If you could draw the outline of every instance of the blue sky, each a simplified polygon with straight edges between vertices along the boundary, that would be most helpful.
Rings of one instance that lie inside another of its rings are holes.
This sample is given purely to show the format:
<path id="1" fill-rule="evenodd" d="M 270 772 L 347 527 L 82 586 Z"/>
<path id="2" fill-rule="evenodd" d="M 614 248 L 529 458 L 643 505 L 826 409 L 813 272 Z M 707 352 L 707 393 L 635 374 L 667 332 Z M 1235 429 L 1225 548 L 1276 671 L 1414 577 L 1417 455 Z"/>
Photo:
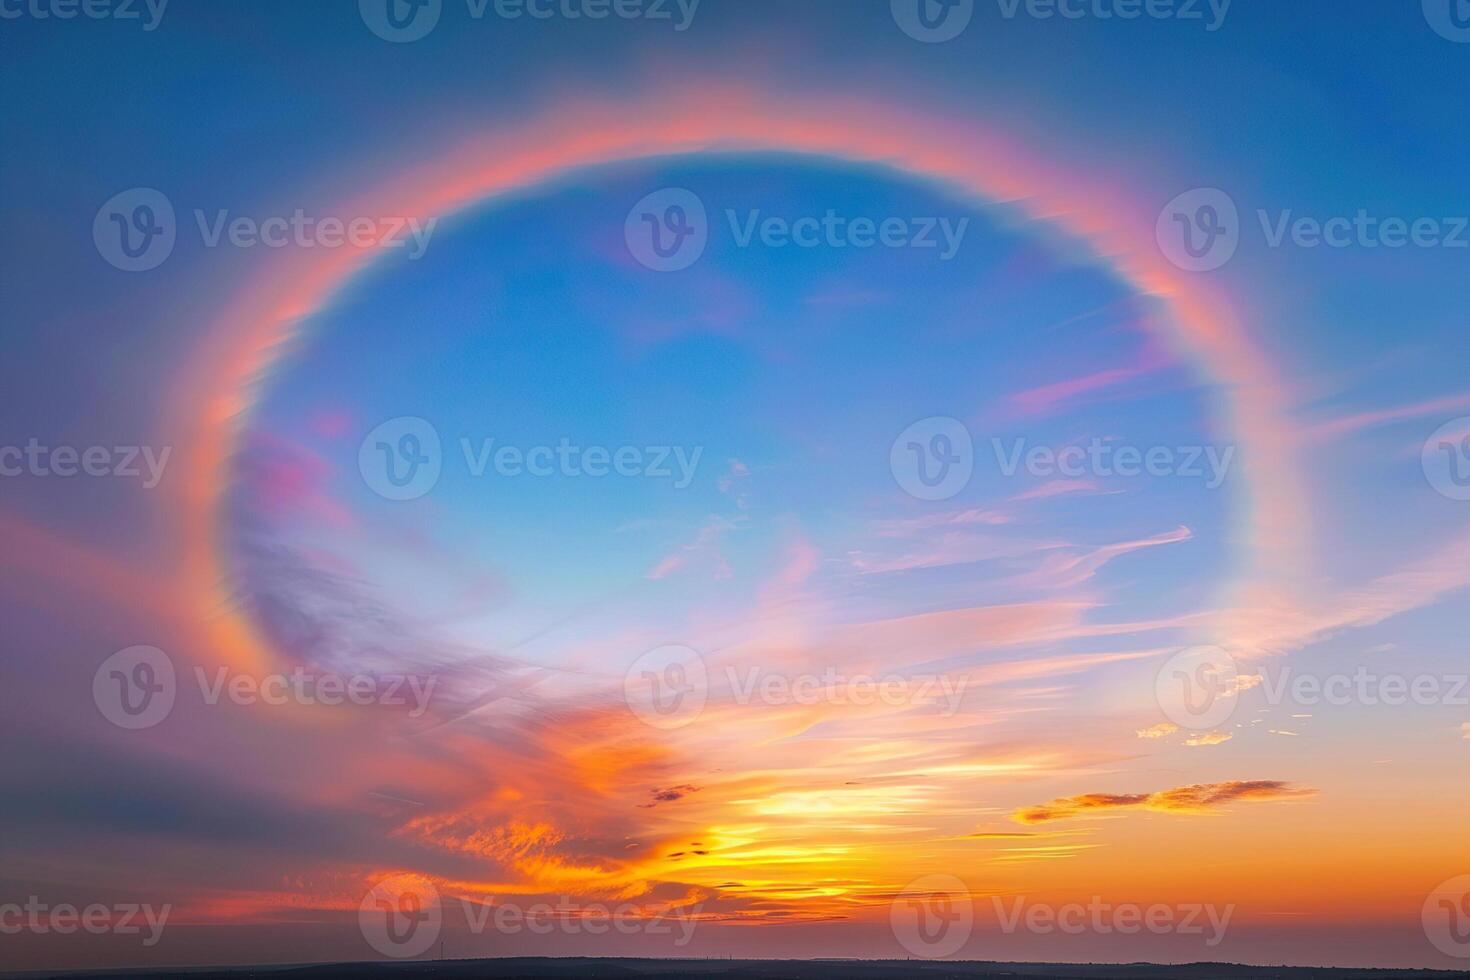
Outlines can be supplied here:
<path id="1" fill-rule="evenodd" d="M 1452 685 L 1463 672 L 1468 505 L 1454 456 L 1470 429 L 1462 356 L 1470 285 L 1470 142 L 1463 111 L 1470 47 L 1435 29 L 1448 5 L 1232 2 L 1217 28 L 1180 16 L 1105 19 L 1103 0 L 1066 19 L 978 0 L 968 28 L 944 44 L 914 40 L 883 0 L 702 0 L 685 30 L 651 19 L 507 18 L 450 0 L 421 40 L 385 42 L 356 4 L 171 0 L 157 20 L 60 18 L 0 0 L 0 304 L 0 469 L 34 446 L 103 450 L 110 477 L 65 476 L 64 456 L 0 475 L 0 612 L 9 626 L 0 668 L 7 895 L 171 905 L 174 922 L 156 948 L 114 936 L 0 935 L 23 967 L 390 958 L 357 910 L 386 883 L 445 903 L 634 902 L 700 923 L 692 945 L 672 950 L 653 936 L 490 935 L 445 924 L 460 954 L 925 955 L 890 915 L 907 884 L 947 874 L 977 911 L 974 935 L 950 956 L 1453 967 L 1464 958 L 1427 915 L 1470 867 L 1459 823 L 1470 709 L 1443 691 L 1426 703 L 1281 701 L 1278 678 L 1368 673 Z M 1098 895 L 1117 901 L 1231 905 L 1235 922 L 1218 948 L 1183 934 L 1045 936 L 1000 930 L 990 899 L 1021 896 L 1056 907 Z M 208 701 L 194 670 L 242 678 L 410 675 L 436 683 L 428 713 Z M 199 221 L 290 219 L 413 219 L 424 250 L 211 244 Z M 955 230 L 954 248 L 742 245 L 732 222 L 833 215 Z M 674 466 L 670 476 L 474 475 L 461 446 L 529 451 L 566 443 Z M 1202 476 L 1004 468 L 993 442 L 1049 452 L 1098 446 L 1229 461 L 1216 488 Z M 174 708 L 137 731 L 108 714 L 112 656 L 142 645 L 159 649 L 178 674 Z M 154 269 L 125 272 L 100 233 L 141 187 L 167 199 L 178 241 Z M 1229 717 L 1192 727 L 1165 693 L 1178 652 L 1203 643 L 1230 658 Z M 635 698 L 648 650 L 695 651 L 703 714 L 666 726 Z M 1201 193 L 1234 206 L 1235 251 L 1212 271 L 1188 272 L 1162 231 L 1201 217 Z M 693 196 L 704 211 L 705 250 L 675 272 L 654 271 L 633 232 Z M 902 680 L 903 704 L 853 704 L 850 683 L 813 705 L 781 699 L 795 680 L 835 673 Z M 372 460 L 407 462 L 435 434 L 437 481 L 397 500 Z M 906 454 L 937 468 L 962 429 L 968 478 L 931 495 Z M 1361 213 L 1378 234 L 1323 246 L 1299 220 L 1350 228 Z M 1384 221 L 1429 229 L 1437 243 L 1383 246 Z M 965 686 L 962 705 L 912 691 L 926 677 Z M 114 471 L 146 450 L 160 466 L 156 482 Z M 742 696 L 748 677 L 775 677 L 776 694 Z"/>

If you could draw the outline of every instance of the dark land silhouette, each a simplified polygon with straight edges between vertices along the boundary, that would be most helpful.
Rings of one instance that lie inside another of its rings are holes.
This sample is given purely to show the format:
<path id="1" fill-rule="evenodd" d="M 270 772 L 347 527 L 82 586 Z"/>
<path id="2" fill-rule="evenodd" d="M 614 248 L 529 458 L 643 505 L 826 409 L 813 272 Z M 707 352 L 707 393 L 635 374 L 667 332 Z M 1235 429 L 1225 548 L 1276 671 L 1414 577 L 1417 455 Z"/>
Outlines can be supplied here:
<path id="1" fill-rule="evenodd" d="M 510 958 L 473 960 L 354 963 L 261 967 L 180 969 L 171 971 L 139 970 L 10 974 L 15 977 L 96 978 L 177 978 L 181 980 L 236 980 L 257 977 L 273 980 L 346 980 L 350 978 L 465 978 L 644 978 L 701 978 L 709 980 L 891 980 L 914 977 L 922 980 L 1014 978 L 1045 978 L 1049 980 L 1462 980 L 1470 980 L 1470 972 L 1448 971 L 1272 967 L 1207 963 L 1180 965 L 1124 964 L 1054 964 L 905 960 L 703 960 L 587 958 Z"/>

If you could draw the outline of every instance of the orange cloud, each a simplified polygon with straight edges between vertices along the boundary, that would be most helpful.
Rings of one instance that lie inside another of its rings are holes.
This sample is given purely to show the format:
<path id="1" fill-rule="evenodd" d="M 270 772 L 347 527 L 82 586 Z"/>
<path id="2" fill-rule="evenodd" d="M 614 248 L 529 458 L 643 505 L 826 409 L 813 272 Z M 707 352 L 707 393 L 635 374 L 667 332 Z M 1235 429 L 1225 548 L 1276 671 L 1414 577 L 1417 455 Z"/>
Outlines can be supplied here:
<path id="1" fill-rule="evenodd" d="M 1012 816 L 1016 821 L 1025 824 L 1035 824 L 1081 816 L 1093 811 L 1120 809 L 1139 809 L 1169 813 L 1202 814 L 1237 801 L 1261 802 L 1284 799 L 1297 799 L 1316 795 L 1317 789 L 1298 789 L 1285 782 L 1270 780 L 1256 780 L 1191 785 L 1150 794 L 1087 794 L 1054 800 L 1049 803 L 1019 810 Z"/>

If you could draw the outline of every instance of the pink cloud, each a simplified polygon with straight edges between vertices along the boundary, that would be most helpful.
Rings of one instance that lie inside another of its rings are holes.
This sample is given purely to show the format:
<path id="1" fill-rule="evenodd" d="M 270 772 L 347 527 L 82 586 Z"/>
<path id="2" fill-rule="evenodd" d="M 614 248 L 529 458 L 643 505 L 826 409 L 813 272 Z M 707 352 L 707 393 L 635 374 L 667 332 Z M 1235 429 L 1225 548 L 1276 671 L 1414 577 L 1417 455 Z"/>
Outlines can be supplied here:
<path id="1" fill-rule="evenodd" d="M 1116 558 L 1140 550 L 1187 541 L 1193 538 L 1193 532 L 1187 527 L 1181 526 L 1173 530 L 1146 538 L 1106 545 L 1081 553 L 1049 556 L 1038 569 L 1020 579 L 1026 584 L 1050 588 L 1063 588 L 1077 585 L 1091 578 L 1102 567 Z"/>
<path id="2" fill-rule="evenodd" d="M 1015 393 L 1009 399 L 1012 408 L 1022 415 L 1030 416 L 1050 414 L 1098 393 L 1124 385 L 1157 370 L 1165 365 L 1167 359 L 1151 345 L 1143 350 L 1135 363 L 1121 367 L 1104 369 Z"/>
<path id="3" fill-rule="evenodd" d="M 1383 424 L 1470 409 L 1470 394 L 1441 397 L 1398 407 L 1355 414 L 1307 427 L 1301 432 L 1304 440 L 1322 442 L 1329 441 L 1359 432 Z"/>
<path id="4" fill-rule="evenodd" d="M 1011 500 L 1020 501 L 1043 499 L 1068 495 L 1119 492 L 1105 490 L 1095 480 L 1087 479 L 1066 480 L 1066 479 L 1051 481 L 1017 495 Z"/>

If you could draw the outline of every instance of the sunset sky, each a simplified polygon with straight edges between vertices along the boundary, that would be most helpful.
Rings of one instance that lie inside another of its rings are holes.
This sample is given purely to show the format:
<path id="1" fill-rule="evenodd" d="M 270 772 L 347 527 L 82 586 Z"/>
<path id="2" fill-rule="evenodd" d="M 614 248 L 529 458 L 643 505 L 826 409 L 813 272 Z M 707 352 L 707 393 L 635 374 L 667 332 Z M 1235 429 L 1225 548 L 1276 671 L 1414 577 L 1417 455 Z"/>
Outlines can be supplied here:
<path id="1" fill-rule="evenodd" d="M 1440 967 L 1470 964 L 1470 856 L 1464 816 L 1470 796 L 1470 384 L 1465 380 L 1470 274 L 1470 130 L 1464 125 L 1470 49 L 1428 4 L 1237 1 L 1191 18 L 1038 17 L 984 0 L 956 38 L 926 44 L 886 0 L 718 0 L 668 5 L 672 19 L 509 18 L 448 0 L 425 37 L 384 40 L 370 1 L 172 0 L 157 21 L 17 16 L 0 20 L 0 620 L 0 902 L 170 906 L 162 938 L 0 930 L 0 966 L 16 969 L 384 959 L 359 911 L 385 881 L 441 902 L 445 955 L 834 956 Z M 1094 904 L 1203 910 L 1204 931 L 1007 928 L 1013 909 Z M 955 950 L 917 949 L 898 920 L 913 889 L 951 892 L 974 922 Z M 107 705 L 112 678 L 152 678 L 113 656 L 141 646 L 173 667 L 167 711 L 130 722 Z M 1224 197 L 1239 248 L 1216 268 L 1193 272 L 1169 230 Z M 106 240 L 146 199 L 174 241 L 156 267 L 133 271 Z M 227 693 L 372 676 L 373 703 L 332 705 Z M 669 202 L 693 203 L 701 253 L 664 272 L 639 231 L 677 231 Z M 137 475 L 68 476 L 56 447 L 136 451 Z M 556 930 L 475 929 L 464 908 L 560 907 Z M 402 247 L 313 241 L 326 219 L 393 229 Z M 853 244 L 856 218 L 921 230 L 935 246 Z M 317 223 L 279 249 L 231 234 L 230 221 Z M 831 217 L 812 247 L 760 232 L 763 220 Z M 630 909 L 627 933 L 566 929 L 591 906 Z M 1291 230 L 1300 218 L 1353 230 L 1340 247 Z M 1391 247 L 1388 220 L 1425 231 Z M 396 478 L 422 451 L 423 483 Z"/>

